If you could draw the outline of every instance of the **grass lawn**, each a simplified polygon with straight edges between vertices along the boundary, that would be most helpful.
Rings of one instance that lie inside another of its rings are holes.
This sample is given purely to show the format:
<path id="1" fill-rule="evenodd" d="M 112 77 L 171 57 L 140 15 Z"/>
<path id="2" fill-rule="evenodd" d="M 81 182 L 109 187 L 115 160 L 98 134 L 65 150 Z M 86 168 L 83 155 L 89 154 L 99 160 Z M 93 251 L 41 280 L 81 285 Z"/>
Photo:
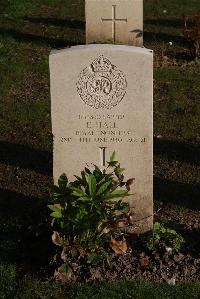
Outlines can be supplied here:
<path id="1" fill-rule="evenodd" d="M 61 48 L 85 43 L 84 0 L 12 0 L 8 1 L 0 0 L 0 164 L 0 259 L 3 268 L 2 273 L 7 275 L 8 293 L 10 299 L 12 291 L 19 298 L 45 298 L 46 284 L 35 279 L 30 287 L 31 280 L 24 281 L 22 277 L 28 273 L 32 274 L 36 272 L 42 274 L 51 254 L 51 244 L 46 204 L 47 186 L 52 183 L 52 146 L 48 59 L 51 48 Z M 163 220 L 168 220 L 181 225 L 189 225 L 192 232 L 199 233 L 200 227 L 199 199 L 200 195 L 200 92 L 200 65 L 188 61 L 189 54 L 188 45 L 182 34 L 183 29 L 182 14 L 191 15 L 200 10 L 200 0 L 145 0 L 144 5 L 144 42 L 146 47 L 152 48 L 155 52 L 154 93 L 154 128 L 155 144 L 154 148 L 155 210 L 159 210 L 156 217 Z M 200 285 L 193 285 L 173 287 L 146 285 L 122 282 L 123 286 L 127 293 L 123 298 L 151 298 L 150 293 L 155 294 L 154 298 L 200 298 Z M 79 296 L 75 286 L 73 298 L 122 298 L 121 285 L 117 283 L 115 286 L 97 287 L 81 286 Z M 15 291 L 19 283 L 18 278 L 22 279 L 20 290 L 25 297 L 19 297 Z M 34 287 L 45 294 L 32 297 L 30 291 Z M 3 296 L 3 287 L 0 298 L 8 298 Z M 10 266 L 3 266 L 7 262 Z"/>
<path id="2" fill-rule="evenodd" d="M 170 286 L 166 284 L 155 284 L 148 282 L 133 282 L 126 280 L 121 280 L 116 282 L 110 283 L 84 284 L 72 284 L 65 290 L 61 288 L 53 282 L 43 281 L 34 277 L 25 277 L 19 281 L 16 274 L 14 266 L 7 266 L 7 267 L 0 265 L 0 298 L 12 299 L 10 298 L 19 299 L 86 299 L 90 298 L 99 299 L 131 299 L 129 298 L 138 299 L 175 299 L 179 298 L 184 299 L 198 299 L 200 296 L 200 282 L 195 283 L 181 284 L 174 286 Z"/>

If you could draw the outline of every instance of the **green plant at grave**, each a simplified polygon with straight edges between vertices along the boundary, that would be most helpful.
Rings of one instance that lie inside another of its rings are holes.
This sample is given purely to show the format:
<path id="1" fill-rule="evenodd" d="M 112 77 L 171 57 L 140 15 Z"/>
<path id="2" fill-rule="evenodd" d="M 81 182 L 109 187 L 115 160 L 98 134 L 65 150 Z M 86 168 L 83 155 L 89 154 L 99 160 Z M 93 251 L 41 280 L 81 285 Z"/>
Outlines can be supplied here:
<path id="1" fill-rule="evenodd" d="M 93 166 L 93 170 L 86 168 L 81 172 L 81 176 L 76 176 L 75 182 L 69 182 L 66 175 L 62 174 L 58 180 L 58 186 L 54 185 L 50 190 L 51 196 L 51 204 L 48 206 L 51 211 L 51 216 L 53 219 L 53 226 L 55 229 L 52 238 L 54 243 L 62 248 L 61 258 L 64 263 L 60 269 L 61 272 L 67 272 L 74 267 L 71 262 L 78 257 L 86 257 L 91 262 L 96 262 L 106 256 L 109 245 L 118 254 L 122 254 L 126 252 L 127 246 L 124 236 L 127 228 L 131 223 L 132 216 L 131 216 L 129 204 L 123 201 L 124 197 L 128 196 L 133 179 L 124 181 L 123 168 L 121 168 L 120 163 L 115 160 L 115 151 L 111 156 L 106 168 L 102 170 L 96 165 Z"/>
<path id="2" fill-rule="evenodd" d="M 180 251 L 183 244 L 185 242 L 183 237 L 173 229 L 167 228 L 162 224 L 158 222 L 157 221 L 154 225 L 152 234 L 149 238 L 147 242 L 147 246 L 150 251 L 155 250 L 161 250 L 168 251 L 172 253 L 177 253 Z"/>

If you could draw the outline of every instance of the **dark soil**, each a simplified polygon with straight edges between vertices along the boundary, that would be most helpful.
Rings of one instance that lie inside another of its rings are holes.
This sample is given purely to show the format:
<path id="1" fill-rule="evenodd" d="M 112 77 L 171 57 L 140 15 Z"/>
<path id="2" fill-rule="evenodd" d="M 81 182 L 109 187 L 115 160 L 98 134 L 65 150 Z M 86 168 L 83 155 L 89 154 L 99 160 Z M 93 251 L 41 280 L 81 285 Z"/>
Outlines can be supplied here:
<path id="1" fill-rule="evenodd" d="M 136 251 L 131 252 L 133 253 L 128 253 L 123 256 L 119 257 L 113 257 L 111 266 L 104 269 L 101 267 L 96 267 L 92 266 L 84 270 L 84 274 L 82 278 L 87 281 L 102 280 L 116 280 L 122 278 L 126 278 L 136 280 L 145 279 L 156 282 L 166 282 L 170 283 L 171 280 L 175 279 L 176 282 L 181 282 L 196 281 L 200 279 L 200 256 L 196 257 L 192 256 L 188 253 L 180 253 L 176 255 L 171 256 L 167 254 L 161 255 L 157 253 L 153 253 L 149 256 L 144 252 L 140 253 Z M 147 259 L 148 265 L 142 267 L 140 264 L 141 259 Z M 77 280 L 81 279 L 78 276 Z"/>
<path id="2" fill-rule="evenodd" d="M 179 230 L 182 230 L 182 235 L 185 239 L 185 243 L 182 247 L 181 251 L 177 253 L 167 253 L 167 251 L 157 250 L 150 252 L 147 248 L 145 251 L 144 243 L 142 244 L 139 237 L 130 240 L 132 244 L 130 247 L 128 252 L 120 256 L 113 253 L 109 256 L 109 263 L 106 262 L 97 264 L 93 264 L 83 261 L 74 271 L 72 275 L 68 276 L 67 281 L 85 282 L 104 281 L 114 281 L 123 278 L 138 280 L 144 280 L 144 279 L 156 282 L 166 282 L 170 284 L 174 284 L 177 282 L 192 282 L 200 280 L 200 258 L 199 247 L 200 243 L 199 230 L 189 227 L 179 227 Z M 174 223 L 170 226 L 174 227 Z"/>

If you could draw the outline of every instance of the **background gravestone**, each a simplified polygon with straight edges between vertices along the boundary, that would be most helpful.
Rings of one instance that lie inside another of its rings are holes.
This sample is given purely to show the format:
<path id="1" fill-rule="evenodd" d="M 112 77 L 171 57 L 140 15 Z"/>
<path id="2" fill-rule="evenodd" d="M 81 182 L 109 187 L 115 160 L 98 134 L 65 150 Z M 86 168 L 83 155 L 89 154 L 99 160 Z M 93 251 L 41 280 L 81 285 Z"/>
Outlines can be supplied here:
<path id="1" fill-rule="evenodd" d="M 54 179 L 56 180 L 64 171 L 70 179 L 75 179 L 74 174 L 79 175 L 86 164 L 90 166 L 94 163 L 102 167 L 109 158 L 114 150 L 122 167 L 126 168 L 125 174 L 127 178 L 135 178 L 131 191 L 134 195 L 129 198 L 130 203 L 136 212 L 138 231 L 147 231 L 152 225 L 152 147 L 153 132 L 152 125 L 153 61 L 153 54 L 151 50 L 135 47 L 115 45 L 90 45 L 86 46 L 78 46 L 63 50 L 52 51 L 50 58 L 52 125 L 54 140 Z"/>
<path id="2" fill-rule="evenodd" d="M 143 46 L 143 0 L 86 0 L 85 10 L 86 18 L 86 43 L 103 43 L 112 42 L 117 44 L 121 44 L 139 46 Z"/>

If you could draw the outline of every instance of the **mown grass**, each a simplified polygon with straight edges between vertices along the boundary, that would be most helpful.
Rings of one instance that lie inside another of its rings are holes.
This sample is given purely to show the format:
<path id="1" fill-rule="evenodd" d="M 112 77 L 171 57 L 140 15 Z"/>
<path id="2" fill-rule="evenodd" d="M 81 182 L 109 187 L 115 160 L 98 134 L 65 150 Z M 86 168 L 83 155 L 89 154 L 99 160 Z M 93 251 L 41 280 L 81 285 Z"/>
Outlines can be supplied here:
<path id="1" fill-rule="evenodd" d="M 4 265 L 0 264 L 0 299 L 12 299 L 63 299 L 67 298 L 76 299 L 86 299 L 90 298 L 99 299 L 147 299 L 189 299 L 187 298 L 196 299 L 200 298 L 200 282 L 189 284 L 178 284 L 174 286 L 171 286 L 167 284 L 157 284 L 143 281 L 137 282 L 125 280 L 120 280 L 116 282 L 87 284 L 70 284 L 67 288 L 63 288 L 55 283 L 47 280 L 45 281 L 35 277 L 26 276 L 20 279 L 17 277 L 15 267 L 12 265 Z"/>
<path id="2" fill-rule="evenodd" d="M 83 12 L 83 1 L 64 1 L 30 1 L 22 1 L 0 1 L 0 6 L 2 9 L 0 17 L 0 62 L 1 84 L 0 88 L 1 102 L 1 116 L 0 127 L 2 134 L 7 140 L 16 139 L 16 143 L 30 144 L 38 148 L 50 150 L 52 142 L 51 135 L 49 84 L 48 58 L 51 48 L 57 48 L 84 42 L 83 41 L 84 22 L 80 23 Z"/>
<path id="3" fill-rule="evenodd" d="M 199 68 L 197 65 L 195 68 L 179 69 L 168 68 L 155 70 L 155 85 L 154 90 L 155 94 L 154 101 L 154 122 L 155 126 L 154 129 L 156 134 L 162 135 L 166 138 L 178 138 L 184 140 L 188 140 L 199 143 L 200 139 L 199 123 L 200 107 L 199 103 L 200 97 L 200 75 Z"/>

